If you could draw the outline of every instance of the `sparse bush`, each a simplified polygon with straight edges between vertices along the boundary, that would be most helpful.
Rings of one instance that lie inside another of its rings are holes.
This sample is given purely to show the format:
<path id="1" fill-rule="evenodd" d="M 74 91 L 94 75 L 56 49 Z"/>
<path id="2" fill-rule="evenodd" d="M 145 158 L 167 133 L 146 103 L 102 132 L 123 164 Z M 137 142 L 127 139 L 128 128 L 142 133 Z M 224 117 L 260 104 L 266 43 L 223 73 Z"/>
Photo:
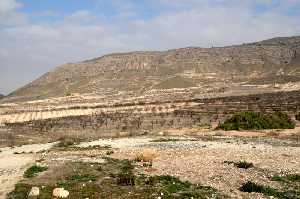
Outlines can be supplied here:
<path id="1" fill-rule="evenodd" d="M 257 130 L 266 129 L 290 129 L 295 128 L 295 123 L 291 120 L 287 114 L 279 112 L 277 112 L 270 114 L 265 114 L 257 112 L 242 112 L 234 115 L 230 118 L 226 120 L 223 124 L 219 124 L 218 129 L 229 130 L 249 130 L 253 129 Z"/>
<path id="2" fill-rule="evenodd" d="M 27 184 L 19 183 L 18 182 L 15 186 L 15 190 L 7 195 L 7 198 L 10 199 L 23 199 L 28 197 L 28 194 L 31 188 L 31 186 Z"/>
<path id="3" fill-rule="evenodd" d="M 249 181 L 245 183 L 240 187 L 240 189 L 239 190 L 243 192 L 247 192 L 250 193 L 254 192 L 259 193 L 263 193 L 265 191 L 265 187 L 261 185 L 254 183 L 250 181 Z"/>
<path id="4" fill-rule="evenodd" d="M 253 167 L 254 167 L 253 163 L 250 163 L 245 161 L 241 161 L 236 163 L 235 162 L 235 166 L 239 168 L 242 168 L 247 169 Z"/>
<path id="5" fill-rule="evenodd" d="M 24 173 L 24 177 L 26 178 L 30 178 L 34 177 L 39 173 L 47 170 L 49 168 L 47 167 L 43 167 L 41 166 L 35 165 L 27 169 Z"/>
<path id="6" fill-rule="evenodd" d="M 261 193 L 267 196 L 272 196 L 281 199 L 291 199 L 298 198 L 298 194 L 297 191 L 289 190 L 284 191 L 280 191 L 271 187 L 257 184 L 250 181 L 249 181 L 245 183 L 238 189 L 243 192 L 253 193 L 251 192 Z"/>
<path id="7" fill-rule="evenodd" d="M 123 160 L 122 163 L 121 169 L 120 173 L 117 174 L 117 182 L 119 185 L 128 186 L 134 186 L 135 184 L 135 180 L 136 178 L 133 172 L 134 167 L 129 160 Z"/>
<path id="8" fill-rule="evenodd" d="M 291 175 L 282 176 L 276 175 L 271 178 L 272 181 L 276 181 L 287 182 L 300 182 L 300 175 L 298 174 L 289 174 Z"/>
<path id="9" fill-rule="evenodd" d="M 244 161 L 235 162 L 231 161 L 224 161 L 224 163 L 231 164 L 233 164 L 235 167 L 240 168 L 247 169 L 253 167 L 254 167 L 253 163 L 251 163 Z"/>
<path id="10" fill-rule="evenodd" d="M 117 176 L 117 181 L 118 185 L 129 186 L 134 186 L 135 184 L 135 176 L 131 173 L 119 173 Z"/>

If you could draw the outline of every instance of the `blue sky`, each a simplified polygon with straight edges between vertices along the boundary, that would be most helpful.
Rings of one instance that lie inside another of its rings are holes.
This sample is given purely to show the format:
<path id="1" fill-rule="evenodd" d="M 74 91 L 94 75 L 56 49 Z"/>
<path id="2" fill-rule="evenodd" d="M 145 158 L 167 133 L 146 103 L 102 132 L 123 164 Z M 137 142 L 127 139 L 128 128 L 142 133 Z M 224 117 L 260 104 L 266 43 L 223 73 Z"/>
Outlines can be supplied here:
<path id="1" fill-rule="evenodd" d="M 64 63 L 75 62 L 101 56 L 108 53 L 142 50 L 163 50 L 191 46 L 210 47 L 244 43 L 282 36 L 300 35 L 300 0 L 169 0 L 0 0 L 0 93 L 7 94 L 33 80 L 42 74 Z"/>

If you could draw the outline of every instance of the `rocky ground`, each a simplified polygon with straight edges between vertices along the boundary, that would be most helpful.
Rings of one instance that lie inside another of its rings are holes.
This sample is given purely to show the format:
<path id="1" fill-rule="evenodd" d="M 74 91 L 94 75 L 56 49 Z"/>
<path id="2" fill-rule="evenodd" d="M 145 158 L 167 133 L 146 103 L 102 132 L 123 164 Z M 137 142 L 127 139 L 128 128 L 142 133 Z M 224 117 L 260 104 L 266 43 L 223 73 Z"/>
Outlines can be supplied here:
<path id="1" fill-rule="evenodd" d="M 281 190 L 282 186 L 279 182 L 270 180 L 272 176 L 279 175 L 300 174 L 300 151 L 298 139 L 289 140 L 285 139 L 268 137 L 253 137 L 251 132 L 247 132 L 250 137 L 222 136 L 219 134 L 216 136 L 192 137 L 188 136 L 174 137 L 152 136 L 154 137 L 138 137 L 111 139 L 105 139 L 89 142 L 81 143 L 75 147 L 64 146 L 60 147 L 52 147 L 56 143 L 29 145 L 13 148 L 2 148 L 0 155 L 0 163 L 1 198 L 5 198 L 6 194 L 14 189 L 14 185 L 22 179 L 23 172 L 29 167 L 37 162 L 48 167 L 47 171 L 34 178 L 33 182 L 37 183 L 38 185 L 51 183 L 56 185 L 56 180 L 65 175 L 64 166 L 70 163 L 78 162 L 99 165 L 103 164 L 107 161 L 105 158 L 136 160 L 139 155 L 144 153 L 144 156 L 150 155 L 152 166 L 146 166 L 140 162 L 135 162 L 136 173 L 141 173 L 152 176 L 155 175 L 169 175 L 178 177 L 181 181 L 188 181 L 194 184 L 199 184 L 215 188 L 223 197 L 236 198 L 270 198 L 260 193 L 246 193 L 239 190 L 243 183 L 249 181 Z M 238 162 L 245 161 L 249 163 L 253 163 L 254 167 L 246 169 L 237 167 L 233 162 Z M 54 172 L 56 177 L 52 177 Z M 69 197 L 72 198 L 72 192 Z"/>

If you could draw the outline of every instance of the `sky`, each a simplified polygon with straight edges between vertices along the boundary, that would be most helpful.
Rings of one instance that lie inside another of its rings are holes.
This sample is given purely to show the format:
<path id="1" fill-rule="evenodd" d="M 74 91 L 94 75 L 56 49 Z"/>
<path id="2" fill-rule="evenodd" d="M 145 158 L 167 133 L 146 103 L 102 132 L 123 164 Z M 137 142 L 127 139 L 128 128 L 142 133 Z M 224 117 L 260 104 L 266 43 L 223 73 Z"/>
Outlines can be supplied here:
<path id="1" fill-rule="evenodd" d="M 8 94 L 14 90 L 21 87 L 47 72 L 64 63 L 72 63 L 101 56 L 108 53 L 144 50 L 162 50 L 192 46 L 207 47 L 246 43 L 281 36 L 287 36 L 300 35 L 300 0 L 0 0 L 0 93 Z"/>

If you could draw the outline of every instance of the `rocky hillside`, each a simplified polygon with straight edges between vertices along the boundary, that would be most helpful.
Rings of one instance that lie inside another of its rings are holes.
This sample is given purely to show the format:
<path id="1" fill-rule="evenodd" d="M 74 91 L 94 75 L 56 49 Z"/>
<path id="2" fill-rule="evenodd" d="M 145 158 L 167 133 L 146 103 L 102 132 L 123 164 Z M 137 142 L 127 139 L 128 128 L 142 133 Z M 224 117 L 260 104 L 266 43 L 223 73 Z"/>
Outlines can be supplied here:
<path id="1" fill-rule="evenodd" d="M 176 90 L 185 90 L 192 91 L 192 96 L 202 95 L 209 93 L 214 93 L 217 95 L 226 92 L 230 95 L 236 93 L 254 93 L 257 91 L 263 92 L 272 90 L 277 84 L 285 86 L 288 83 L 296 83 L 300 82 L 300 36 L 295 37 L 281 38 L 276 38 L 259 42 L 226 47 L 202 48 L 192 47 L 160 52 L 136 52 L 106 55 L 102 57 L 77 63 L 64 65 L 59 67 L 52 71 L 47 73 L 38 79 L 10 94 L 7 99 L 8 101 L 45 99 L 51 97 L 60 97 L 73 95 L 77 93 L 82 94 L 88 94 L 101 95 L 105 97 L 123 96 L 124 97 L 149 95 Z"/>

